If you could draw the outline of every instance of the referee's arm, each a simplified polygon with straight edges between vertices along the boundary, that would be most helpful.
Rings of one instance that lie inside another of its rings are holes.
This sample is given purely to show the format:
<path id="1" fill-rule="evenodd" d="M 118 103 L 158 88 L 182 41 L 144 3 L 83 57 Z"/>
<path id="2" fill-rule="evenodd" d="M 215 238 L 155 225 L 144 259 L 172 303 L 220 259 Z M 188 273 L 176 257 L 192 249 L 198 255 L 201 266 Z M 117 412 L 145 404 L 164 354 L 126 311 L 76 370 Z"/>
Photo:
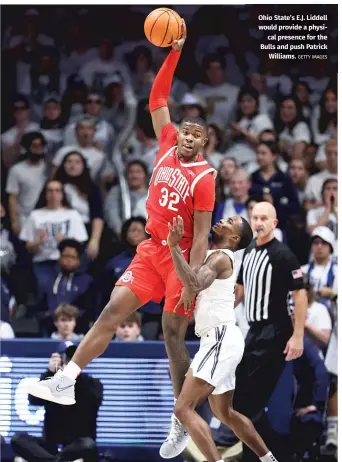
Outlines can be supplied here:
<path id="1" fill-rule="evenodd" d="M 294 303 L 294 328 L 292 337 L 289 340 L 284 351 L 286 355 L 286 361 L 288 361 L 299 358 L 303 353 L 303 348 L 304 330 L 308 303 L 306 292 L 304 288 L 304 283 L 302 271 L 297 259 L 290 250 L 284 256 L 284 262 L 287 267 L 288 283 L 289 291 L 292 291 Z"/>

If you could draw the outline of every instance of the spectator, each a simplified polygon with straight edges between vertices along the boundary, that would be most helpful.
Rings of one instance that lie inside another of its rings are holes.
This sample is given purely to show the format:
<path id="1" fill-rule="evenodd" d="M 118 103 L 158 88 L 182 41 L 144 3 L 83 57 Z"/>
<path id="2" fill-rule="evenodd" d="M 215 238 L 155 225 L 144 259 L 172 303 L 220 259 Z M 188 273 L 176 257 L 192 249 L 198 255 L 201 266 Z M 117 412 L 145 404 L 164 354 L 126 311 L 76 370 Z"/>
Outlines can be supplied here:
<path id="1" fill-rule="evenodd" d="M 26 77 L 21 83 L 21 92 L 31 100 L 32 104 L 32 110 L 34 117 L 38 120 L 42 119 L 43 111 L 42 112 L 44 100 L 52 93 L 61 94 L 64 92 L 66 85 L 66 81 L 65 76 L 61 75 L 59 69 L 57 51 L 51 47 L 40 47 L 35 50 L 32 59 L 32 63 L 29 74 Z"/>
<path id="2" fill-rule="evenodd" d="M 259 134 L 264 131 L 273 129 L 273 123 L 267 115 L 259 113 L 258 106 L 259 97 L 258 93 L 254 88 L 248 87 L 243 87 L 240 91 L 238 97 L 238 109 L 236 118 L 236 122 L 231 122 L 233 146 L 227 150 L 226 154 L 236 159 L 239 164 L 240 165 L 244 166 L 249 163 L 255 161 L 255 149 L 259 141 Z"/>
<path id="3" fill-rule="evenodd" d="M 260 133 L 259 138 L 259 143 L 266 143 L 277 144 L 278 146 L 279 140 L 277 134 L 275 133 L 274 129 L 270 130 L 265 130 Z M 287 173 L 288 169 L 288 164 L 283 158 L 279 149 L 278 152 L 276 156 L 276 162 L 278 167 L 282 172 Z M 247 167 L 247 171 L 251 174 L 259 168 L 257 162 L 251 162 Z"/>
<path id="4" fill-rule="evenodd" d="M 222 140 L 222 136 L 221 131 L 218 126 L 214 124 L 210 124 L 208 127 L 208 141 L 202 153 L 205 159 L 217 170 L 220 168 L 221 163 L 223 160 L 223 156 L 221 152 L 219 152 L 219 148 L 221 144 Z"/>
<path id="5" fill-rule="evenodd" d="M 124 97 L 125 91 L 131 91 L 131 88 L 128 83 L 124 83 L 118 74 L 115 74 L 106 78 L 104 82 L 105 88 L 104 92 L 105 96 L 103 115 L 106 121 L 112 125 L 115 133 L 119 134 L 123 129 L 127 120 L 128 112 L 125 99 Z"/>
<path id="6" fill-rule="evenodd" d="M 111 38 L 103 36 L 100 41 L 98 52 L 99 56 L 85 63 L 81 68 L 79 72 L 79 76 L 86 84 L 90 90 L 101 93 L 104 88 L 104 79 L 109 76 L 118 73 L 123 79 L 125 81 L 130 82 L 129 70 L 121 63 L 115 60 L 113 52 L 114 48 Z"/>
<path id="7" fill-rule="evenodd" d="M 20 142 L 24 134 L 30 132 L 39 130 L 39 125 L 36 123 L 31 121 L 30 114 L 30 104 L 26 97 L 22 95 L 17 95 L 13 100 L 13 117 L 16 124 L 1 135 L 2 157 L 5 166 L 10 168 L 20 156 Z"/>
<path id="8" fill-rule="evenodd" d="M 85 107 L 88 95 L 88 89 L 85 83 L 77 76 L 72 75 L 68 79 L 67 84 L 67 88 L 62 98 L 62 107 L 65 118 L 65 121 L 71 124 L 79 121 L 84 113 L 84 107 Z"/>
<path id="9" fill-rule="evenodd" d="M 330 139 L 337 136 L 337 89 L 328 88 L 324 92 L 321 98 L 320 104 L 314 108 L 311 120 L 311 127 L 313 135 L 313 141 L 317 146 L 327 142 Z"/>
<path id="10" fill-rule="evenodd" d="M 338 221 L 337 217 L 338 201 L 338 183 L 337 179 L 328 179 L 323 183 L 322 190 L 322 199 L 323 205 L 312 208 L 308 211 L 307 216 L 307 230 L 309 234 L 318 226 L 326 226 L 332 230 L 337 239 L 337 231 Z"/>
<path id="11" fill-rule="evenodd" d="M 298 100 L 301 110 L 301 114 L 303 118 L 306 122 L 310 121 L 311 114 L 312 108 L 310 101 L 310 88 L 306 81 L 297 81 L 293 86 L 293 94 L 294 98 Z"/>
<path id="12" fill-rule="evenodd" d="M 65 239 L 59 244 L 58 248 L 60 255 L 55 274 L 45 278 L 42 288 L 42 294 L 38 309 L 40 319 L 43 319 L 43 326 L 49 331 L 52 327 L 52 318 L 54 313 L 58 306 L 65 303 L 74 305 L 78 308 L 80 317 L 79 327 L 86 331 L 89 326 L 89 322 L 93 320 L 95 311 L 94 281 L 92 277 L 81 270 L 82 245 L 74 239 Z"/>
<path id="13" fill-rule="evenodd" d="M 44 101 L 43 108 L 43 116 L 40 123 L 40 130 L 47 142 L 47 156 L 49 161 L 51 162 L 52 158 L 58 149 L 62 146 L 63 142 L 64 130 L 65 123 L 62 114 L 61 104 L 59 96 L 54 94 L 50 94 Z"/>
<path id="14" fill-rule="evenodd" d="M 139 312 L 135 312 L 126 318 L 126 320 L 116 329 L 115 339 L 116 341 L 131 342 L 138 342 L 145 341 L 141 334 L 141 317 Z"/>
<path id="15" fill-rule="evenodd" d="M 323 431 L 326 405 L 328 397 L 329 376 L 320 351 L 309 339 L 305 338 L 303 355 L 298 359 L 294 361 L 294 376 L 296 380 L 297 387 L 294 405 L 294 412 L 291 424 L 291 442 L 298 461 L 302 461 L 306 452 L 311 449 L 313 445 L 319 438 Z"/>
<path id="16" fill-rule="evenodd" d="M 134 160 L 127 165 L 126 172 L 126 177 L 129 190 L 131 205 L 131 212 L 132 216 L 138 216 L 142 210 L 144 217 L 146 214 L 145 205 L 147 198 L 147 192 L 148 172 L 146 166 L 142 161 Z M 123 222 L 121 192 L 120 187 L 117 185 L 111 188 L 105 201 L 104 207 L 105 219 L 106 222 L 111 229 L 118 234 L 120 234 Z"/>
<path id="17" fill-rule="evenodd" d="M 102 97 L 96 93 L 90 93 L 87 97 L 84 114 L 81 120 L 92 120 L 95 130 L 93 140 L 93 144 L 100 150 L 105 152 L 107 156 L 111 154 L 114 140 L 114 131 L 112 126 L 102 117 L 103 101 Z M 65 127 L 64 141 L 64 145 L 72 145 L 78 142 L 77 127 L 78 123 L 71 123 Z"/>
<path id="18" fill-rule="evenodd" d="M 129 57 L 130 66 L 131 70 L 131 77 L 133 90 L 138 100 L 144 99 L 149 97 L 150 92 L 152 85 L 154 79 L 156 74 L 155 72 L 152 54 L 150 49 L 145 46 L 138 46 L 134 48 Z"/>
<path id="19" fill-rule="evenodd" d="M 230 186 L 232 176 L 238 167 L 235 159 L 228 157 L 224 157 L 220 165 L 218 170 L 216 192 L 216 202 L 218 203 L 229 197 L 231 195 Z"/>
<path id="20" fill-rule="evenodd" d="M 72 406 L 63 406 L 28 395 L 30 405 L 45 407 L 43 437 L 37 437 L 26 434 L 15 434 L 11 441 L 13 451 L 28 462 L 35 462 L 40 455 L 40 460 L 48 461 L 59 460 L 71 460 L 80 459 L 86 462 L 98 462 L 98 451 L 96 445 L 96 424 L 98 412 L 103 399 L 103 387 L 100 381 L 82 372 L 76 379 L 75 392 L 76 403 Z M 52 354 L 49 361 L 48 370 L 41 375 L 41 380 L 53 377 L 59 368 L 63 368 L 70 360 L 76 349 L 75 345 L 68 341 L 60 345 L 57 352 Z M 59 444 L 64 448 L 58 453 Z"/>
<path id="21" fill-rule="evenodd" d="M 315 293 L 317 300 L 329 307 L 332 301 L 336 298 L 338 289 L 337 270 L 337 264 L 333 254 L 335 239 L 331 230 L 324 226 L 320 226 L 315 228 L 311 235 L 311 247 L 313 259 L 312 261 L 302 267 L 302 271 L 306 276 Z"/>
<path id="22" fill-rule="evenodd" d="M 179 119 L 180 121 L 187 117 L 200 117 L 204 120 L 206 119 L 206 115 L 204 105 L 202 101 L 201 101 L 199 97 L 192 93 L 185 93 L 180 103 L 180 115 Z"/>
<path id="23" fill-rule="evenodd" d="M 331 333 L 332 327 L 332 323 L 330 315 L 325 305 L 315 300 L 316 296 L 312 286 L 307 281 L 306 288 L 308 300 L 308 307 L 306 320 L 305 327 L 306 334 L 317 347 L 325 350 L 328 345 Z"/>
<path id="24" fill-rule="evenodd" d="M 19 234 L 22 227 L 35 206 L 44 185 L 47 179 L 47 166 L 45 160 L 45 149 L 46 141 L 43 135 L 38 132 L 31 132 L 26 134 L 22 137 L 21 144 L 23 151 L 24 159 L 10 168 L 6 187 L 6 191 L 9 195 L 9 213 L 11 221 L 11 226 L 14 233 Z"/>
<path id="25" fill-rule="evenodd" d="M 270 144 L 265 142 L 259 144 L 257 148 L 257 159 L 260 169 L 252 174 L 251 178 L 252 184 L 251 192 L 256 195 L 263 197 L 264 200 L 271 203 L 276 208 L 278 219 L 279 228 L 284 229 L 289 219 L 299 211 L 299 204 L 294 185 L 289 177 L 279 170 L 276 165 L 276 156 L 278 152 L 278 148 L 276 144 Z"/>
<path id="26" fill-rule="evenodd" d="M 60 166 L 66 154 L 67 154 L 73 151 L 79 151 L 87 161 L 87 165 L 89 168 L 91 177 L 95 182 L 101 175 L 106 163 L 105 153 L 94 146 L 95 124 L 93 120 L 87 117 L 76 123 L 76 136 L 77 140 L 75 144 L 65 146 L 58 150 L 53 160 L 54 169 L 52 174 L 54 175 L 56 168 Z"/>
<path id="27" fill-rule="evenodd" d="M 304 202 L 306 186 L 309 178 L 309 175 L 304 162 L 303 159 L 292 159 L 289 164 L 288 174 L 294 185 L 297 193 L 297 197 L 300 204 L 302 206 Z"/>
<path id="28" fill-rule="evenodd" d="M 108 300 L 114 284 L 122 275 L 133 259 L 136 253 L 137 246 L 144 240 L 148 238 L 145 230 L 146 220 L 141 217 L 133 217 L 125 222 L 122 227 L 121 237 L 121 241 L 124 248 L 123 251 L 111 259 L 108 263 L 106 268 L 107 278 L 107 282 L 104 291 L 104 300 Z M 160 329 L 161 319 L 161 308 L 160 304 L 150 301 L 139 309 L 142 316 L 142 334 L 145 340 L 156 340 Z"/>
<path id="29" fill-rule="evenodd" d="M 75 210 L 70 209 L 67 203 L 63 186 L 59 181 L 49 181 L 46 185 L 37 205 L 35 210 L 31 212 L 22 229 L 20 235 L 20 239 L 24 241 L 28 250 L 33 256 L 33 267 L 38 286 L 38 293 L 41 294 L 41 287 L 45 285 L 56 272 L 56 263 L 60 255 L 58 245 L 63 239 L 70 238 L 77 239 L 80 243 L 87 241 L 88 237 L 85 226 L 79 213 Z"/>
<path id="30" fill-rule="evenodd" d="M 246 205 L 248 198 L 248 192 L 251 186 L 251 182 L 248 174 L 245 170 L 241 169 L 237 169 L 233 174 L 231 178 L 230 186 L 231 194 L 231 198 L 226 199 L 216 205 L 213 215 L 213 223 L 217 223 L 220 219 L 236 215 L 239 215 L 248 220 L 247 209 Z"/>
<path id="31" fill-rule="evenodd" d="M 15 338 L 15 335 L 13 330 L 11 326 L 8 322 L 2 321 L 0 318 L 0 338 L 1 340 L 8 339 L 6 340 Z"/>
<path id="32" fill-rule="evenodd" d="M 236 104 L 239 88 L 236 86 L 224 81 L 225 60 L 220 55 L 216 54 L 205 55 L 203 59 L 202 69 L 205 75 L 204 83 L 197 83 L 192 91 L 206 101 L 208 115 L 207 122 L 216 124 L 223 130 L 233 118 L 233 115 L 236 108 Z"/>
<path id="33" fill-rule="evenodd" d="M 299 103 L 294 97 L 288 96 L 281 99 L 275 120 L 275 129 L 280 141 L 279 142 L 281 153 L 288 158 L 300 158 L 304 153 L 311 140 L 311 134 L 308 125 L 304 122 L 302 117 Z"/>
<path id="34" fill-rule="evenodd" d="M 83 335 L 76 334 L 74 331 L 76 327 L 77 319 L 79 315 L 79 311 L 77 307 L 70 304 L 65 303 L 58 306 L 54 312 L 54 324 L 57 330 L 51 334 L 51 338 L 55 340 L 72 341 L 78 341 L 82 339 Z"/>
<path id="35" fill-rule="evenodd" d="M 265 76 L 257 72 L 253 72 L 249 78 L 249 85 L 257 91 L 259 95 L 258 102 L 259 114 L 264 114 L 268 116 L 272 120 L 274 116 L 275 110 L 275 105 L 273 100 L 267 95 L 266 88 L 266 81 Z"/>
<path id="36" fill-rule="evenodd" d="M 333 178 L 337 180 L 337 139 L 332 139 L 327 142 L 326 147 L 326 154 L 327 168 L 324 170 L 316 174 L 311 176 L 308 181 L 305 191 L 305 198 L 307 210 L 322 204 L 322 187 L 324 182 L 328 179 Z"/>
<path id="37" fill-rule="evenodd" d="M 148 169 L 148 173 L 151 175 L 154 167 L 154 163 L 159 147 L 159 143 L 156 137 L 152 122 L 151 116 L 147 109 L 147 100 L 141 100 L 137 110 L 137 118 L 135 136 L 132 137 L 131 141 L 132 145 L 125 149 L 129 152 L 124 153 L 124 160 L 126 164 L 134 160 L 139 160 L 145 163 Z"/>
<path id="38" fill-rule="evenodd" d="M 76 151 L 73 151 L 65 156 L 62 163 L 55 173 L 54 179 L 63 184 L 66 196 L 69 203 L 73 209 L 78 211 L 81 216 L 90 237 L 86 252 L 89 258 L 92 260 L 96 259 L 99 253 L 100 243 L 104 226 L 103 215 L 103 201 L 100 189 L 91 179 L 89 170 L 85 160 L 81 153 Z"/>

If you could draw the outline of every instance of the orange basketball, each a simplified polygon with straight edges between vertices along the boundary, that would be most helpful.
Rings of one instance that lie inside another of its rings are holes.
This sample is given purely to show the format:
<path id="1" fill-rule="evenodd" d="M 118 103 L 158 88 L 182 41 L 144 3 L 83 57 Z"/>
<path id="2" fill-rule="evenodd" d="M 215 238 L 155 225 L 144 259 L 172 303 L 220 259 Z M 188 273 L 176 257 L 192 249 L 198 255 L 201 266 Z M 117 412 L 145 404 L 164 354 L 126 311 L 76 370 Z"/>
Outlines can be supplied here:
<path id="1" fill-rule="evenodd" d="M 144 24 L 144 31 L 147 39 L 156 46 L 161 47 L 167 47 L 172 45 L 173 40 L 179 40 L 181 33 L 182 20 L 178 13 L 171 9 L 167 8 L 159 8 L 152 11 L 147 17 Z"/>

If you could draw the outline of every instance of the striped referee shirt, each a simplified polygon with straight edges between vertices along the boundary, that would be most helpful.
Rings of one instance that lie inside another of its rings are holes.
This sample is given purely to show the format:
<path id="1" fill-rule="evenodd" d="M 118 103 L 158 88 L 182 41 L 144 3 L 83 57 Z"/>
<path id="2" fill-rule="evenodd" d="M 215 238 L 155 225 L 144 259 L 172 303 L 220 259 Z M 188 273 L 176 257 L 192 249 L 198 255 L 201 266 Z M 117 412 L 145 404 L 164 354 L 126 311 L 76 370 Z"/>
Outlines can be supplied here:
<path id="1" fill-rule="evenodd" d="M 281 321 L 288 318 L 290 314 L 288 307 L 289 292 L 305 288 L 301 268 L 297 259 L 288 247 L 275 238 L 263 245 L 257 246 L 255 240 L 246 248 L 237 281 L 237 283 L 244 286 L 244 301 L 246 316 L 249 323 L 253 323 L 261 321 L 269 320 L 273 322 Z"/>

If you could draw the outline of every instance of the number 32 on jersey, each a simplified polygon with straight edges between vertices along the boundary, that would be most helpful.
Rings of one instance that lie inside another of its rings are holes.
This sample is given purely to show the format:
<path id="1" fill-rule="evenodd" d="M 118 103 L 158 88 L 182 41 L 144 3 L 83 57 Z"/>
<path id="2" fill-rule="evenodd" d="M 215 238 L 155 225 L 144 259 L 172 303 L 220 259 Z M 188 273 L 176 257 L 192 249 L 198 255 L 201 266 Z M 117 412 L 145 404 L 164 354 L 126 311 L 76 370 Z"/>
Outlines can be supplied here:
<path id="1" fill-rule="evenodd" d="M 162 189 L 161 187 L 161 197 L 159 200 L 159 205 L 162 207 L 166 207 L 170 210 L 176 212 L 178 212 L 178 208 L 174 206 L 179 203 L 180 197 L 176 192 L 170 192 L 169 194 L 169 190 L 167 188 L 163 187 Z"/>

